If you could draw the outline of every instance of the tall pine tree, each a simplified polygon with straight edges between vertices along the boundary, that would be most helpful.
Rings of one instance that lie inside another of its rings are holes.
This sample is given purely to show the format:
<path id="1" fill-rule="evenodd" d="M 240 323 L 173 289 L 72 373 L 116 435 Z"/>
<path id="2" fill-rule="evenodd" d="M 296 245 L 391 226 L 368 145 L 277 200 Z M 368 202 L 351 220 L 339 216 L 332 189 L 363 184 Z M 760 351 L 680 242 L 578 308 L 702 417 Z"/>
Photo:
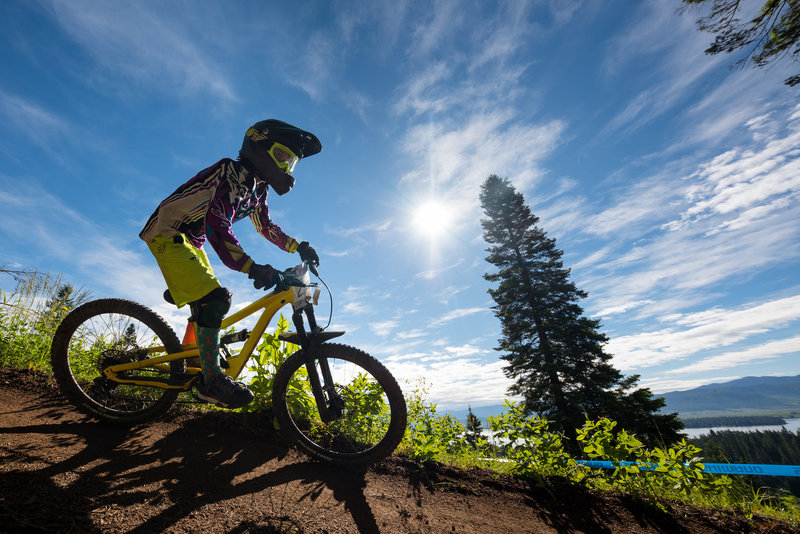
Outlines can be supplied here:
<path id="1" fill-rule="evenodd" d="M 625 377 L 610 364 L 611 356 L 602 349 L 608 338 L 599 331 L 599 321 L 585 317 L 578 301 L 588 296 L 570 281 L 570 269 L 563 267 L 562 251 L 556 248 L 556 242 L 537 226 L 539 220 L 525 203 L 523 197 L 508 180 L 492 175 L 482 185 L 480 199 L 486 218 L 481 221 L 485 239 L 489 245 L 487 261 L 498 269 L 484 278 L 498 285 L 488 291 L 496 303 L 493 308 L 502 325 L 502 336 L 498 349 L 508 363 L 504 370 L 515 382 L 508 392 L 524 396 L 526 409 L 549 419 L 552 428 L 562 431 L 570 438 L 574 438 L 576 429 L 583 425 L 585 418 L 609 417 L 650 445 L 675 442 L 682 425 L 675 414 L 663 415 L 654 413 L 664 405 L 663 399 L 654 399 L 647 388 L 627 392 L 636 385 L 639 376 Z"/>

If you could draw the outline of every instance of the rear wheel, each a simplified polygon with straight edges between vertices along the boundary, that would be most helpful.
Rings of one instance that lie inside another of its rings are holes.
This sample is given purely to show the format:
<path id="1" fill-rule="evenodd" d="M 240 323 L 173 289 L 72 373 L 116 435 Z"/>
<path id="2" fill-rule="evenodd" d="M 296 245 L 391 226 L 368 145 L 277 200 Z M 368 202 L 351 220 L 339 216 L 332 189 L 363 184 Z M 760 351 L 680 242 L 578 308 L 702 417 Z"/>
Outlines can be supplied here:
<path id="1" fill-rule="evenodd" d="M 131 301 L 116 299 L 101 299 L 84 304 L 67 315 L 56 331 L 51 349 L 51 360 L 55 378 L 62 392 L 78 409 L 87 414 L 108 421 L 132 424 L 151 419 L 166 412 L 177 398 L 181 390 L 121 383 L 108 379 L 102 371 L 109 366 L 124 363 L 129 363 L 181 351 L 181 345 L 176 334 L 164 320 L 150 309 Z M 139 379 L 166 380 L 178 378 L 185 372 L 186 360 L 178 360 L 155 368 L 147 368 L 128 371 L 120 375 Z M 148 353 L 147 348 L 164 347 L 160 352 Z"/>
<path id="2" fill-rule="evenodd" d="M 368 464 L 386 457 L 394 451 L 402 439 L 406 428 L 406 404 L 401 390 L 391 373 L 378 361 L 364 352 L 349 346 L 323 343 L 313 361 L 318 375 L 322 377 L 319 356 L 325 356 L 335 384 L 331 391 L 325 391 L 326 403 L 338 416 L 331 421 L 323 422 L 309 383 L 305 354 L 300 350 L 285 360 L 276 373 L 273 389 L 273 409 L 282 433 L 295 442 L 310 455 L 320 459 L 342 464 Z"/>

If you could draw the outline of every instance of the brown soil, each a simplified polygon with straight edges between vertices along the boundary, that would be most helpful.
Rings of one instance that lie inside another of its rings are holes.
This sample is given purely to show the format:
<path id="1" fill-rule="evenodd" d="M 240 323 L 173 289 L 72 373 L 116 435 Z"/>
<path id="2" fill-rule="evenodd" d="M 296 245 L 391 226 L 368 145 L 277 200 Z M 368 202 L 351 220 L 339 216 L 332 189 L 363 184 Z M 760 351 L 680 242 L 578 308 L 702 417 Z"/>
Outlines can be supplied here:
<path id="1" fill-rule="evenodd" d="M 45 375 L 0 369 L 0 532 L 201 532 L 205 534 L 257 532 L 423 532 L 510 533 L 514 532 L 663 533 L 794 532 L 787 525 L 759 517 L 750 519 L 673 504 L 668 512 L 625 496 L 597 494 L 554 480 L 541 489 L 511 478 L 477 470 L 464 471 L 438 465 L 423 469 L 397 455 L 363 472 L 341 469 L 310 460 L 282 444 L 263 421 L 230 412 L 201 413 L 174 409 L 167 419 L 129 428 L 103 424 L 81 416 L 60 398 Z"/>

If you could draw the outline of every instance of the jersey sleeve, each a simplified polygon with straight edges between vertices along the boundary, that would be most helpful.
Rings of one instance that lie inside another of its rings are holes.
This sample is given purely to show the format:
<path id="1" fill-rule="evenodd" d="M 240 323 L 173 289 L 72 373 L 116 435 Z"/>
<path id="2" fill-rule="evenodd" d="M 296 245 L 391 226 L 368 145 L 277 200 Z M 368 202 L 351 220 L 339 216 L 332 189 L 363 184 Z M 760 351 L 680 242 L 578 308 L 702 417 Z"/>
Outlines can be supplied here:
<path id="1" fill-rule="evenodd" d="M 206 218 L 206 237 L 224 264 L 234 270 L 247 273 L 254 261 L 244 251 L 232 231 L 232 227 L 234 215 L 234 208 L 227 200 L 229 196 L 228 186 L 225 181 L 221 181 L 214 196 L 211 201 Z"/>
<path id="2" fill-rule="evenodd" d="M 283 250 L 293 253 L 297 250 L 298 243 L 295 239 L 290 237 L 282 231 L 280 227 L 269 218 L 267 205 L 263 205 L 250 214 L 250 218 L 259 233 L 271 242 Z"/>

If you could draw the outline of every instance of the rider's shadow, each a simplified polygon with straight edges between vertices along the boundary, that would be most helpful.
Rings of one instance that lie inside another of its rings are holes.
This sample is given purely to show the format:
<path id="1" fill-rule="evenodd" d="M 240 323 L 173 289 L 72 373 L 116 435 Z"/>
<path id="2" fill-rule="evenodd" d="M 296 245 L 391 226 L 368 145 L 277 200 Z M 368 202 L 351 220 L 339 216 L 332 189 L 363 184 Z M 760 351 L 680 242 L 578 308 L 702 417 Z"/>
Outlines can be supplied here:
<path id="1" fill-rule="evenodd" d="M 378 532 L 376 521 L 364 494 L 365 473 L 307 460 L 305 456 L 289 451 L 265 421 L 240 414 L 214 412 L 163 425 L 124 427 L 91 421 L 43 423 L 12 429 L 17 433 L 51 434 L 53 445 L 73 446 L 84 444 L 82 449 L 38 470 L 16 473 L 15 484 L 22 486 L 33 484 L 45 485 L 67 503 L 77 492 L 88 508 L 76 512 L 75 523 L 88 527 L 109 510 L 130 507 L 146 507 L 147 520 L 127 525 L 125 530 L 131 532 L 165 531 L 180 521 L 183 526 L 195 516 L 212 515 L 226 532 L 261 531 L 322 530 L 328 522 L 354 523 L 360 532 Z M 51 481 L 69 478 L 69 484 L 62 486 Z M 240 508 L 241 497 L 250 497 Z"/>
<path id="2" fill-rule="evenodd" d="M 254 438 L 252 432 L 242 429 L 238 434 L 230 429 L 217 428 L 205 437 L 201 421 L 193 424 L 192 431 L 201 435 L 191 445 L 180 432 L 174 432 L 157 443 L 166 463 L 159 476 L 171 495 L 172 505 L 131 532 L 147 532 L 163 529 L 201 508 L 217 508 L 235 517 L 226 532 L 321 530 L 330 522 L 355 522 L 359 532 L 378 532 L 376 521 L 364 494 L 366 471 L 341 468 L 308 459 L 301 454 L 290 452 L 274 433 L 262 432 L 262 441 Z M 248 495 L 257 506 L 247 506 L 247 513 L 237 513 L 235 509 L 224 510 L 225 502 Z M 261 511 L 253 516 L 253 508 Z"/>

